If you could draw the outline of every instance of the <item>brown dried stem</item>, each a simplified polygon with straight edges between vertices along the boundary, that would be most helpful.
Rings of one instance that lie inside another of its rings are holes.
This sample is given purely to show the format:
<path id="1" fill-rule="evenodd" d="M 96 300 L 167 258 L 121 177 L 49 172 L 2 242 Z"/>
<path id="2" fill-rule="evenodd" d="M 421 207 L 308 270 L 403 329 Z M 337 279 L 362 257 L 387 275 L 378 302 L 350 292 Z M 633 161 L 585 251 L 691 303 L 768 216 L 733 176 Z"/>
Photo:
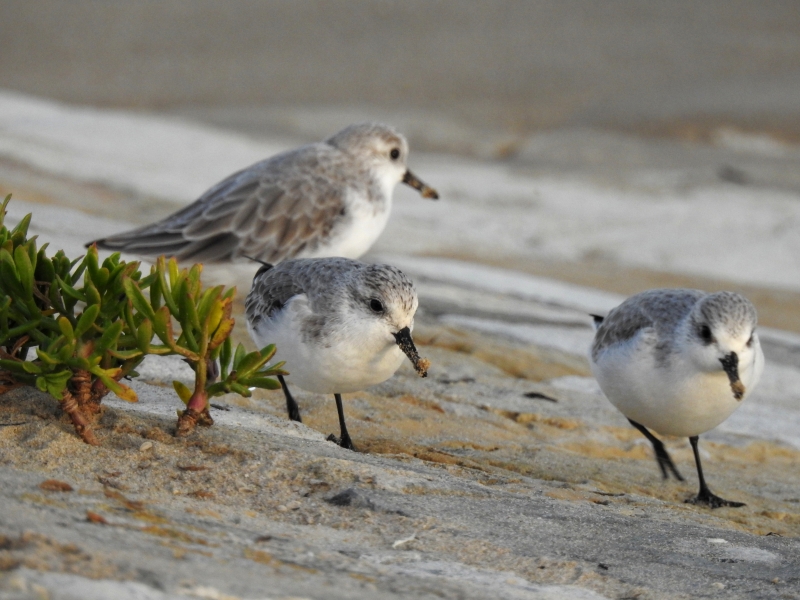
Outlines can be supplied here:
<path id="1" fill-rule="evenodd" d="M 4 371 L 0 371 L 0 395 L 4 394 L 16 388 L 25 386 L 26 384 L 17 382 L 10 373 Z"/>
<path id="2" fill-rule="evenodd" d="M 70 381 L 73 389 L 73 395 L 82 413 L 89 418 L 93 419 L 100 413 L 101 409 L 99 399 L 96 399 L 93 393 L 93 387 L 90 373 L 85 370 L 77 370 Z"/>
<path id="3" fill-rule="evenodd" d="M 95 436 L 90 424 L 81 410 L 74 396 L 70 393 L 68 389 L 64 389 L 62 399 L 60 403 L 62 408 L 69 416 L 78 435 L 82 438 L 85 443 L 96 446 L 100 443 Z"/>

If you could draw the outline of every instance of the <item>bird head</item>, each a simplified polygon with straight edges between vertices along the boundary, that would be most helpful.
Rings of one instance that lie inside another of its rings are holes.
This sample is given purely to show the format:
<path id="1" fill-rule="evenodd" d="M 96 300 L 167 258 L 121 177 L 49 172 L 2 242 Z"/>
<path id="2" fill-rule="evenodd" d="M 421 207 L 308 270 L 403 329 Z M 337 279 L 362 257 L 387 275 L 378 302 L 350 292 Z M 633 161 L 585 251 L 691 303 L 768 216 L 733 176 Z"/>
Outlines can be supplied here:
<path id="1" fill-rule="evenodd" d="M 424 198 L 438 199 L 438 193 L 418 179 L 407 167 L 409 148 L 405 137 L 390 126 L 378 123 L 361 123 L 349 126 L 328 139 L 327 143 L 368 163 L 378 179 L 390 193 L 396 184 L 402 182 L 418 190 Z"/>
<path id="2" fill-rule="evenodd" d="M 757 316 L 754 306 L 743 296 L 730 292 L 719 292 L 705 297 L 696 304 L 690 316 L 688 332 L 692 359 L 699 369 L 707 372 L 724 371 L 728 378 L 734 398 L 741 401 L 747 391 L 741 377 L 743 372 L 753 369 L 760 347 L 756 332 Z"/>

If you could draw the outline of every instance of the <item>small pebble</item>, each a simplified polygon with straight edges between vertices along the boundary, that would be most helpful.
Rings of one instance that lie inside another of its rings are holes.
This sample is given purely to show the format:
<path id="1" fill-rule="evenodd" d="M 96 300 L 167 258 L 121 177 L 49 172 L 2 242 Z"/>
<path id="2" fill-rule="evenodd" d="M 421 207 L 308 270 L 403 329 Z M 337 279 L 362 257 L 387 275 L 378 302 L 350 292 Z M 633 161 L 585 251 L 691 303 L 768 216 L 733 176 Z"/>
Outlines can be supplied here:
<path id="1" fill-rule="evenodd" d="M 153 446 L 153 442 L 148 440 L 144 442 L 140 445 L 139 450 L 140 452 L 144 452 L 150 450 Z"/>
<path id="2" fill-rule="evenodd" d="M 297 510 L 301 507 L 301 503 L 300 502 L 295 500 L 287 504 L 286 507 L 289 510 Z"/>
<path id="3" fill-rule="evenodd" d="M 726 588 L 725 584 L 724 584 L 720 582 L 714 582 L 713 584 L 712 582 L 712 587 L 722 590 Z"/>
<path id="4" fill-rule="evenodd" d="M 281 513 L 289 511 L 286 505 L 279 505 L 276 510 Z"/>

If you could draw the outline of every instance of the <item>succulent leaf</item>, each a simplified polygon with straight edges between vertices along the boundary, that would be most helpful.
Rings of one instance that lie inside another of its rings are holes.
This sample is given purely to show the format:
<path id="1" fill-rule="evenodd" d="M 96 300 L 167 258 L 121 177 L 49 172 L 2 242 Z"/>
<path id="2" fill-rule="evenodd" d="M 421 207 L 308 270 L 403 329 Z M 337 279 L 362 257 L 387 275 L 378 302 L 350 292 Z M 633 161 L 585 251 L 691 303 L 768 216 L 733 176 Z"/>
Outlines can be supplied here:
<path id="1" fill-rule="evenodd" d="M 139 375 L 133 370 L 149 354 L 183 356 L 195 371 L 195 390 L 177 381 L 172 386 L 189 408 L 198 409 L 210 396 L 233 392 L 250 397 L 251 388 L 277 389 L 280 385 L 274 376 L 282 373 L 281 365 L 264 366 L 275 355 L 273 346 L 249 354 L 240 343 L 234 351 L 231 335 L 234 325 L 232 310 L 235 289 L 217 286 L 204 290 L 201 282 L 202 264 L 181 270 L 176 260 L 161 257 L 144 278 L 137 262 L 125 262 L 117 252 L 100 261 L 96 245 L 89 248 L 85 255 L 71 260 L 60 250 L 48 258 L 47 243 L 38 248 L 35 236 L 27 237 L 32 215 L 27 215 L 11 231 L 3 224 L 10 195 L 0 203 L 0 351 L 0 368 L 14 381 L 34 386 L 63 401 L 72 393 L 80 400 L 67 411 L 80 431 L 88 431 L 88 423 L 80 415 L 87 371 L 90 375 L 91 395 L 97 402 L 109 390 L 127 401 L 136 401 L 136 393 L 118 380 Z M 219 359 L 220 373 L 209 374 L 208 367 Z M 29 359 L 30 349 L 35 348 L 34 356 Z"/>
<path id="2" fill-rule="evenodd" d="M 34 268 L 28 253 L 24 246 L 18 246 L 14 251 L 14 260 L 21 287 L 25 298 L 32 298 L 33 294 L 34 278 Z"/>
<path id="3" fill-rule="evenodd" d="M 126 277 L 123 281 L 124 290 L 128 298 L 132 303 L 135 309 L 151 320 L 154 320 L 154 311 L 135 282 L 130 277 Z"/>
<path id="4" fill-rule="evenodd" d="M 175 344 L 174 338 L 172 333 L 171 320 L 171 315 L 168 307 L 166 305 L 161 307 L 154 313 L 154 317 L 152 319 L 153 329 L 161 341 L 165 344 L 171 347 Z"/>
<path id="5" fill-rule="evenodd" d="M 38 374 L 43 372 L 41 367 L 32 362 L 24 361 L 22 364 L 24 371 L 31 374 Z"/>
<path id="6" fill-rule="evenodd" d="M 15 246 L 23 244 L 27 235 L 27 231 L 32 218 L 32 213 L 29 213 L 23 217 L 14 229 L 10 232 L 10 236 Z"/>
<path id="7" fill-rule="evenodd" d="M 63 336 L 69 341 L 75 340 L 75 333 L 72 325 L 70 321 L 67 317 L 63 316 L 56 321 Z"/>
<path id="8" fill-rule="evenodd" d="M 251 397 L 252 394 L 248 387 L 239 383 L 234 382 L 230 384 L 230 389 L 240 395 L 244 397 Z"/>
<path id="9" fill-rule="evenodd" d="M 234 371 L 238 370 L 240 365 L 242 361 L 247 355 L 246 349 L 240 342 L 237 346 L 234 356 L 233 363 L 233 369 Z"/>
<path id="10" fill-rule="evenodd" d="M 81 315 L 76 324 L 74 334 L 77 337 L 81 337 L 92 328 L 100 313 L 100 306 L 96 304 L 88 306 Z"/>
<path id="11" fill-rule="evenodd" d="M 156 270 L 159 280 L 159 292 L 163 297 L 165 304 L 169 309 L 172 314 L 178 314 L 179 310 L 171 291 L 175 280 L 171 274 L 173 262 L 177 269 L 177 264 L 170 260 L 169 271 L 163 255 L 157 260 Z M 169 274 L 169 282 L 166 280 Z"/>
<path id="12" fill-rule="evenodd" d="M 138 398 L 136 394 L 131 388 L 126 385 L 120 383 L 116 380 L 121 374 L 121 368 L 103 369 L 99 367 L 93 367 L 90 372 L 96 375 L 107 388 L 113 392 L 120 398 L 129 402 L 137 402 Z"/>
<path id="13" fill-rule="evenodd" d="M 241 359 L 236 368 L 239 378 L 244 378 L 249 376 L 262 367 L 275 353 L 275 345 L 268 345 L 260 351 L 251 352 Z"/>
<path id="14" fill-rule="evenodd" d="M 220 371 L 220 377 L 223 381 L 228 378 L 229 369 L 232 353 L 232 341 L 229 335 L 221 345 L 221 349 L 219 357 Z"/>
<path id="15" fill-rule="evenodd" d="M 78 301 L 86 303 L 86 299 L 85 295 L 81 293 L 61 278 L 62 277 L 57 276 L 56 278 L 59 286 L 66 295 Z"/>
<path id="16" fill-rule="evenodd" d="M 107 326 L 101 337 L 98 341 L 96 347 L 96 351 L 104 352 L 116 345 L 117 340 L 123 328 L 123 322 L 118 320 Z"/>
<path id="17" fill-rule="evenodd" d="M 274 390 L 279 389 L 281 386 L 277 379 L 266 377 L 253 377 L 240 380 L 241 384 L 251 387 L 255 387 L 263 389 Z"/>
<path id="18" fill-rule="evenodd" d="M 149 319 L 145 319 L 140 325 L 136 332 L 137 340 L 137 344 L 140 350 L 145 354 L 149 352 L 151 343 L 153 336 L 153 328 L 152 323 Z"/>
<path id="19" fill-rule="evenodd" d="M 209 348 L 212 350 L 218 347 L 224 340 L 228 339 L 236 322 L 232 319 L 226 319 L 221 322 L 214 333 L 212 338 L 209 343 Z"/>
<path id="20" fill-rule="evenodd" d="M 172 383 L 175 390 L 178 395 L 185 405 L 188 405 L 190 398 L 191 400 L 192 392 L 185 384 L 179 381 L 175 380 Z"/>

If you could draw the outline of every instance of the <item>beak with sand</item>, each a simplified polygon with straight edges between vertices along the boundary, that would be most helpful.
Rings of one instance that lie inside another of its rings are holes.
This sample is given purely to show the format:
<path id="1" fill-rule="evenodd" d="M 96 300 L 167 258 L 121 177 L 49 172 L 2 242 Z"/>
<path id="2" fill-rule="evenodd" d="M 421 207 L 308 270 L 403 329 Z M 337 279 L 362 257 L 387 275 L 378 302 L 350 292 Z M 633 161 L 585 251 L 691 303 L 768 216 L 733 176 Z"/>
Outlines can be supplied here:
<path id="1" fill-rule="evenodd" d="M 434 189 L 425 184 L 414 175 L 410 170 L 406 170 L 402 182 L 419 191 L 422 196 L 429 199 L 438 200 L 439 198 L 438 192 Z"/>

